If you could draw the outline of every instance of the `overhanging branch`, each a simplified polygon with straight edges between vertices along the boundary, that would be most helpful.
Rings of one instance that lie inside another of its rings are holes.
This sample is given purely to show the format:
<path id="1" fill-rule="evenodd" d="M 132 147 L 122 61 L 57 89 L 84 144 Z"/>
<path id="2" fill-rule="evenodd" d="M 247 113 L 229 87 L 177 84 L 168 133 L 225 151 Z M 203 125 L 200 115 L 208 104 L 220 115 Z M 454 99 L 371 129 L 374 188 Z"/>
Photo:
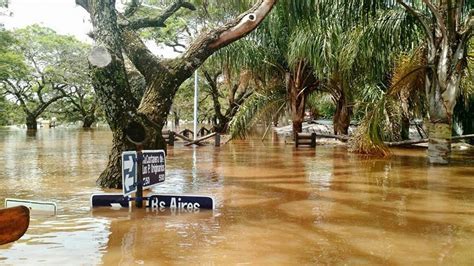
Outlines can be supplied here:
<path id="1" fill-rule="evenodd" d="M 162 14 L 157 17 L 150 17 L 142 18 L 134 20 L 130 20 L 126 26 L 130 29 L 134 30 L 143 28 L 152 27 L 165 27 L 165 21 L 180 9 L 182 8 L 186 8 L 190 10 L 196 10 L 195 6 L 192 4 L 183 0 L 178 0 L 167 8 Z"/>
<path id="2" fill-rule="evenodd" d="M 127 6 L 124 12 L 124 15 L 127 17 L 129 17 L 133 15 L 138 9 L 141 3 L 140 4 L 138 0 L 132 0 Z"/>
<path id="3" fill-rule="evenodd" d="M 253 7 L 246 12 L 242 14 L 234 20 L 209 32 L 201 34 L 199 37 L 192 42 L 181 59 L 187 60 L 186 69 L 188 71 L 193 71 L 198 67 L 212 54 L 219 49 L 247 35 L 260 25 L 263 20 L 269 13 L 278 0 L 259 0 Z"/>
<path id="4" fill-rule="evenodd" d="M 80 6 L 84 8 L 85 10 L 89 12 L 89 5 L 88 0 L 76 0 L 75 3 Z"/>

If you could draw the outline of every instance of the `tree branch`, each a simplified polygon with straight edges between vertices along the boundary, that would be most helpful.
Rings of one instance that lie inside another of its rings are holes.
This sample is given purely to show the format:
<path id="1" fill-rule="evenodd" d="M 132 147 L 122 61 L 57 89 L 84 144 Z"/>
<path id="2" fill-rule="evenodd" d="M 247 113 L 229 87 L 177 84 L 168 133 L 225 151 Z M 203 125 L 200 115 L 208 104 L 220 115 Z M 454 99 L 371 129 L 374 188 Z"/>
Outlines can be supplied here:
<path id="1" fill-rule="evenodd" d="M 44 103 L 37 107 L 37 108 L 33 113 L 35 116 L 36 117 L 38 116 L 45 111 L 48 106 L 57 101 L 65 97 L 64 95 L 59 95 L 57 96 L 52 98 L 48 101 Z"/>
<path id="2" fill-rule="evenodd" d="M 152 18 L 152 17 L 141 18 L 139 19 L 128 21 L 128 24 L 124 25 L 128 28 L 134 30 L 149 27 L 165 27 L 165 21 L 180 9 L 182 8 L 186 8 L 193 11 L 196 10 L 195 6 L 192 4 L 183 0 L 178 0 L 167 8 L 162 14 L 157 17 Z"/>
<path id="3" fill-rule="evenodd" d="M 84 8 L 85 10 L 89 12 L 90 8 L 89 10 L 89 5 L 88 0 L 76 0 L 75 3 L 80 6 Z"/>
<path id="4" fill-rule="evenodd" d="M 127 17 L 131 17 L 138 9 L 140 5 L 139 1 L 137 0 L 132 0 L 128 6 L 127 4 L 126 10 L 125 8 L 124 15 Z"/>
<path id="5" fill-rule="evenodd" d="M 143 76 L 148 83 L 152 80 L 154 75 L 159 71 L 163 71 L 164 70 L 160 63 L 160 59 L 155 56 L 147 47 L 140 38 L 138 34 L 132 30 L 127 29 L 123 29 L 121 34 L 123 42 L 122 44 L 125 51 L 128 57 L 132 62 L 137 69 Z"/>
<path id="6" fill-rule="evenodd" d="M 179 60 L 185 60 L 187 63 L 185 67 L 187 71 L 193 71 L 198 67 L 212 54 L 219 49 L 247 35 L 260 25 L 263 20 L 269 13 L 278 0 L 259 0 L 252 8 L 235 19 L 218 28 L 206 33 L 201 34 L 199 37 L 192 42 L 183 56 Z"/>
<path id="7" fill-rule="evenodd" d="M 148 49 L 134 29 L 142 28 L 141 26 L 145 27 L 145 25 L 151 25 L 153 19 L 144 19 L 128 22 L 122 13 L 117 15 L 122 22 L 121 33 L 123 42 L 122 44 L 127 55 L 137 69 L 145 78 L 148 84 L 152 80 L 154 75 L 159 71 L 166 71 L 160 64 L 160 60 Z M 195 7 L 183 0 L 177 0 L 176 2 L 167 8 L 163 14 L 154 20 L 154 23 L 163 24 L 172 15 L 182 7 L 190 9 Z"/>

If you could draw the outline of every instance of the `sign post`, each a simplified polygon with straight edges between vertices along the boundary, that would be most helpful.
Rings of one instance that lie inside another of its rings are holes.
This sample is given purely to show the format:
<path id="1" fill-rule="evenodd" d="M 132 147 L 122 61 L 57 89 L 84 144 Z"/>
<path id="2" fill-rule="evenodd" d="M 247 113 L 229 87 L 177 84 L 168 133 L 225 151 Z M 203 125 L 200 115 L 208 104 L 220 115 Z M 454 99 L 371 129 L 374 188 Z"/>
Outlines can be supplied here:
<path id="1" fill-rule="evenodd" d="M 141 150 L 140 148 L 137 152 L 137 167 L 138 171 L 137 180 L 137 184 L 136 182 L 137 188 L 135 205 L 138 209 L 143 207 L 143 166 L 142 168 L 143 155 Z"/>
<path id="2" fill-rule="evenodd" d="M 143 125 L 137 122 L 131 121 L 125 130 L 126 136 L 129 141 L 136 145 L 136 159 L 133 164 L 136 166 L 137 172 L 136 178 L 134 183 L 136 187 L 136 207 L 141 208 L 143 199 L 142 200 L 143 194 L 143 176 L 141 164 L 142 158 L 142 146 L 146 139 L 146 133 L 145 129 Z"/>

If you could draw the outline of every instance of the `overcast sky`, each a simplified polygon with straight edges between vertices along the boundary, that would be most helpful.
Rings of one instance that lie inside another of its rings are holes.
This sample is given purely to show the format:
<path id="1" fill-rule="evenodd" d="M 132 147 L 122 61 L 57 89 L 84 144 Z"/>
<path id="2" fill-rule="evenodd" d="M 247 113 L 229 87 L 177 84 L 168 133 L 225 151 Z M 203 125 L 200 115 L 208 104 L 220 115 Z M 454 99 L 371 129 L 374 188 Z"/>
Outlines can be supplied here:
<path id="1" fill-rule="evenodd" d="M 76 5 L 74 0 L 10 0 L 8 11 L 12 12 L 12 16 L 0 16 L 0 23 L 5 25 L 6 29 L 21 28 L 33 24 L 39 24 L 51 28 L 60 34 L 73 35 L 82 41 L 92 43 L 92 41 L 87 35 L 92 29 L 89 19 L 89 14 L 81 7 Z M 147 46 L 156 54 L 166 57 L 174 57 L 178 54 L 173 53 L 172 49 L 168 47 L 164 49 L 159 49 L 154 42 L 147 42 Z"/>
<path id="2" fill-rule="evenodd" d="M 76 5 L 74 0 L 10 0 L 9 11 L 14 12 L 11 17 L 6 16 L 0 17 L 0 21 L 9 29 L 22 27 L 33 24 L 38 24 L 49 27 L 61 34 L 67 34 L 76 36 L 80 40 L 85 41 L 89 39 L 86 34 L 91 30 L 91 26 L 89 22 L 89 17 L 86 11 L 80 7 Z"/>

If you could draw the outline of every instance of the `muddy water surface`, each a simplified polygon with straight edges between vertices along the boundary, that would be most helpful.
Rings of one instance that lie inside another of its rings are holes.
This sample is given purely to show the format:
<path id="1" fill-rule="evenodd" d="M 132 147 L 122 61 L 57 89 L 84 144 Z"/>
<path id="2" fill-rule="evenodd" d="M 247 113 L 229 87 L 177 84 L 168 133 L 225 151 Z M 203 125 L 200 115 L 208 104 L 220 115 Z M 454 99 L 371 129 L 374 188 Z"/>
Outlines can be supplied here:
<path id="1" fill-rule="evenodd" d="M 111 135 L 109 131 L 87 131 L 59 129 L 42 129 L 32 138 L 20 130 L 2 129 L 0 133 L 0 205 L 7 198 L 18 198 L 56 202 L 59 210 L 56 216 L 33 215 L 29 229 L 23 238 L 16 243 L 0 246 L 0 264 L 30 265 L 35 264 L 125 265 L 138 264 L 152 265 L 157 264 L 253 264 L 257 265 L 306 264 L 340 264 L 359 265 L 363 264 L 472 265 L 474 261 L 474 152 L 455 152 L 454 164 L 449 167 L 431 167 L 426 164 L 423 150 L 397 150 L 391 160 L 367 158 L 347 153 L 344 148 L 319 146 L 314 150 L 303 149 L 297 150 L 284 144 L 255 141 L 238 142 L 218 148 L 209 147 L 191 148 L 180 145 L 170 149 L 167 159 L 167 181 L 152 190 L 156 193 L 187 193 L 213 195 L 217 200 L 216 211 L 183 212 L 134 210 L 90 209 L 89 201 L 91 193 L 104 192 L 95 185 L 96 178 L 106 163 Z"/>

